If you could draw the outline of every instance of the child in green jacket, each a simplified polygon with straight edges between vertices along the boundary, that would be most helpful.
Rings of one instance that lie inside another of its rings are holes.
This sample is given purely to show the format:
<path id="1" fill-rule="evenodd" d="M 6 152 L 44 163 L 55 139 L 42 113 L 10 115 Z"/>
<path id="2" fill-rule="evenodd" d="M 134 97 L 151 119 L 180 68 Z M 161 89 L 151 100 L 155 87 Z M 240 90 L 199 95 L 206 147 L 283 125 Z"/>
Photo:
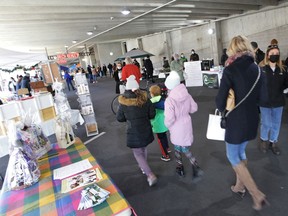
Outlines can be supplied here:
<path id="1" fill-rule="evenodd" d="M 151 120 L 152 128 L 153 132 L 156 133 L 158 142 L 159 144 L 162 155 L 161 160 L 165 161 L 169 161 L 171 160 L 169 154 L 169 152 L 171 152 L 169 148 L 168 141 L 166 133 L 168 130 L 164 124 L 164 102 L 165 102 L 161 95 L 161 88 L 157 85 L 152 85 L 149 90 L 151 97 L 151 101 L 153 104 L 156 110 L 156 114 L 155 118 Z"/>

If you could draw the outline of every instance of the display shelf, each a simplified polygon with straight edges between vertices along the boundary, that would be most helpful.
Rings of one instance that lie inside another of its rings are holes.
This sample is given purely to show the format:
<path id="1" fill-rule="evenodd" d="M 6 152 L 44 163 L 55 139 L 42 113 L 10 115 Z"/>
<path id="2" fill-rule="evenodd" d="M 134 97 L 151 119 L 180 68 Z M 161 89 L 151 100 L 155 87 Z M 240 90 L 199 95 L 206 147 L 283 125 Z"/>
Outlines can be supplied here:
<path id="1" fill-rule="evenodd" d="M 81 110 L 81 114 L 83 115 L 85 122 L 85 126 L 87 137 L 96 135 L 99 133 L 98 129 L 98 125 L 96 121 L 93 105 L 91 98 L 89 87 L 87 80 L 85 75 L 81 74 L 76 74 L 74 80 L 75 78 L 75 83 L 77 91 L 78 97 L 78 101 L 80 105 Z"/>

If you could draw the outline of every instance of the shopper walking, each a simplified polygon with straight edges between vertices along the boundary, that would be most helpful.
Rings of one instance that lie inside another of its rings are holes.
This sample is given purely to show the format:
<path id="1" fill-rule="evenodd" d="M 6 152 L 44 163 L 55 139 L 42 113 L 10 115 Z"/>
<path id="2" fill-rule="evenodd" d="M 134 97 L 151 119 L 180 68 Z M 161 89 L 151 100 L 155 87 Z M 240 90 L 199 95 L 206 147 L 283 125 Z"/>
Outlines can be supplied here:
<path id="1" fill-rule="evenodd" d="M 67 86 L 69 91 L 70 91 L 70 84 L 72 88 L 74 91 L 75 89 L 72 83 L 72 79 L 70 75 L 67 71 L 65 71 L 64 78 L 66 81 Z"/>
<path id="2" fill-rule="evenodd" d="M 282 64 L 280 57 L 280 50 L 278 45 L 270 45 L 267 49 L 264 61 L 264 65 L 262 69 L 264 77 L 264 83 L 261 91 L 264 95 L 260 99 L 259 103 L 261 115 L 260 140 L 260 150 L 264 153 L 268 152 L 267 151 L 269 147 L 275 155 L 280 155 L 280 150 L 278 144 L 278 138 L 280 130 L 283 108 L 285 104 L 285 97 L 283 91 L 284 89 L 288 88 L 288 76 L 286 68 Z"/>
<path id="3" fill-rule="evenodd" d="M 133 63 L 133 59 L 132 61 L 131 57 L 126 57 L 125 60 L 125 64 L 126 62 L 125 67 L 123 62 L 122 75 L 122 81 L 126 81 L 126 80 L 130 75 L 134 75 L 136 77 L 136 81 L 139 83 L 140 83 L 140 79 L 142 75 L 141 75 L 139 67 L 138 67 L 134 64 Z"/>
<path id="4" fill-rule="evenodd" d="M 169 148 L 168 141 L 166 133 L 168 130 L 164 123 L 164 106 L 165 100 L 161 95 L 161 88 L 157 85 L 152 85 L 149 90 L 151 97 L 151 99 L 150 99 L 154 106 L 156 110 L 156 114 L 155 118 L 151 120 L 152 128 L 153 132 L 156 133 L 158 139 L 156 140 L 158 141 L 161 152 L 162 153 L 161 160 L 165 161 L 169 161 L 171 160 L 169 154 L 170 150 Z"/>
<path id="5" fill-rule="evenodd" d="M 174 60 L 171 61 L 170 67 L 171 71 L 176 71 L 178 74 L 180 78 L 181 83 L 184 83 L 185 82 L 183 72 L 184 74 L 183 70 L 184 68 L 184 64 L 179 57 L 179 54 L 176 53 L 172 56 L 174 56 Z"/>
<path id="6" fill-rule="evenodd" d="M 253 179 L 247 167 L 247 159 L 245 151 L 248 141 L 256 138 L 259 119 L 259 115 L 257 103 L 260 93 L 261 80 L 259 80 L 249 96 L 235 109 L 231 112 L 227 118 L 227 123 L 225 136 L 226 148 L 226 155 L 236 174 L 236 181 L 235 185 L 231 186 L 231 191 L 243 199 L 246 191 L 245 186 L 253 198 L 254 203 L 253 208 L 261 211 L 263 204 L 267 204 L 266 197 L 258 188 Z M 258 67 L 254 62 L 254 54 L 251 45 L 246 37 L 242 36 L 236 36 L 231 41 L 227 53 L 229 57 L 227 60 L 216 101 L 217 108 L 220 112 L 224 112 L 229 89 L 233 88 L 235 95 L 235 104 L 239 103 L 248 93 L 252 88 L 260 72 Z"/>
<path id="7" fill-rule="evenodd" d="M 164 122 L 170 132 L 170 139 L 172 144 L 174 145 L 176 162 L 177 164 L 176 169 L 176 173 L 180 176 L 184 176 L 184 167 L 182 161 L 182 152 L 187 157 L 192 165 L 193 173 L 193 182 L 199 180 L 203 173 L 198 164 L 195 158 L 189 148 L 193 142 L 193 133 L 192 122 L 190 114 L 194 113 L 198 110 L 198 106 L 192 97 L 188 92 L 184 84 L 180 84 L 180 77 L 176 71 L 171 71 L 169 76 L 166 78 L 165 85 L 170 91 L 165 101 L 165 108 L 164 112 L 165 118 Z"/>
<path id="8" fill-rule="evenodd" d="M 117 65 L 117 69 L 114 71 L 113 76 L 116 83 L 116 94 L 120 94 L 120 87 L 122 75 L 122 66 L 121 62 L 118 62 Z"/>
<path id="9" fill-rule="evenodd" d="M 139 85 L 134 75 L 132 75 L 127 78 L 126 89 L 124 94 L 119 96 L 119 106 L 116 117 L 119 122 L 127 122 L 127 146 L 131 148 L 133 152 L 135 158 L 139 166 L 147 176 L 147 179 L 149 186 L 155 185 L 157 181 L 157 178 L 151 170 L 147 162 L 147 146 L 153 142 L 154 138 L 151 125 L 150 120 L 154 118 L 156 113 L 154 107 L 151 102 L 148 98 L 147 93 L 139 89 Z"/>

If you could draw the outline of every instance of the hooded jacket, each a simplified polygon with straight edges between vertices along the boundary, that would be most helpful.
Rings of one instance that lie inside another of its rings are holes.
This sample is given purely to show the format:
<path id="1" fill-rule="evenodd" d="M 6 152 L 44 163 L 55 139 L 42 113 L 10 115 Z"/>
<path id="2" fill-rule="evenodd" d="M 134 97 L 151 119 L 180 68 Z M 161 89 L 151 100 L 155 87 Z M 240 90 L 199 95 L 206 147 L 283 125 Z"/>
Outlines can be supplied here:
<path id="1" fill-rule="evenodd" d="M 150 120 L 154 118 L 156 113 L 153 105 L 147 96 L 146 92 L 140 92 L 146 99 L 145 103 L 141 106 L 137 106 L 137 97 L 135 93 L 130 90 L 126 90 L 123 95 L 119 95 L 119 101 L 120 105 L 116 117 L 119 122 L 127 122 L 127 131 L 126 129 L 127 137 L 127 146 L 131 148 L 138 148 L 145 147 L 149 144 L 153 142 L 154 138 L 151 125 Z"/>
<path id="2" fill-rule="evenodd" d="M 172 144 L 182 146 L 191 146 L 193 142 L 193 135 L 192 120 L 189 113 L 193 113 L 198 110 L 198 106 L 192 97 L 188 92 L 184 84 L 180 84 L 172 89 L 168 95 L 165 102 L 165 107 L 164 114 L 165 118 L 164 122 L 166 126 L 170 132 L 170 139 Z"/>
<path id="3" fill-rule="evenodd" d="M 152 128 L 153 132 L 156 133 L 163 133 L 167 131 L 168 130 L 164 123 L 164 104 L 165 102 L 160 95 L 158 96 L 154 96 L 156 97 L 151 98 L 151 102 L 152 102 L 156 110 L 156 114 L 155 118 L 151 120 Z"/>

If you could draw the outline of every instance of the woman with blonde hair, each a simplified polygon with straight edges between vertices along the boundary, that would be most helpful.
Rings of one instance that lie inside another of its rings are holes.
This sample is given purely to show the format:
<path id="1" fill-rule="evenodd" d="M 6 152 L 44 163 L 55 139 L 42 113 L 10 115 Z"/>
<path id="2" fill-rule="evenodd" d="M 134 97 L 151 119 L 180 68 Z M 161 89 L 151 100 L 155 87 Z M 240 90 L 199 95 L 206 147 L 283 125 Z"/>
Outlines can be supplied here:
<path id="1" fill-rule="evenodd" d="M 288 88 L 288 76 L 286 68 L 282 64 L 280 57 L 280 50 L 278 45 L 272 44 L 267 47 L 266 55 L 264 59 L 263 64 L 262 70 L 264 75 L 264 83 L 261 91 L 263 94 L 260 98 L 259 104 L 261 113 L 260 140 L 260 149 L 263 153 L 267 153 L 268 147 L 276 155 L 280 155 L 280 150 L 277 143 L 281 125 L 282 114 L 283 108 L 285 104 L 285 97 L 283 91 L 284 89 Z"/>
<path id="2" fill-rule="evenodd" d="M 245 151 L 248 141 L 255 139 L 257 135 L 259 116 L 257 103 L 260 93 L 260 70 L 254 62 L 254 57 L 253 50 L 250 43 L 246 37 L 240 35 L 233 38 L 231 41 L 227 51 L 228 56 L 222 78 L 218 94 L 216 98 L 216 105 L 220 112 L 225 112 L 227 97 L 230 89 L 234 90 L 235 98 L 235 104 L 238 104 L 243 98 L 244 100 L 239 106 L 229 113 L 226 122 L 226 131 L 225 135 L 226 151 L 226 155 L 236 174 L 236 184 L 231 186 L 232 192 L 241 199 L 243 198 L 247 190 L 251 195 L 254 203 L 253 208 L 256 210 L 261 210 L 263 205 L 268 203 L 266 200 L 266 196 L 259 190 L 252 177 L 247 167 L 247 159 Z"/>

